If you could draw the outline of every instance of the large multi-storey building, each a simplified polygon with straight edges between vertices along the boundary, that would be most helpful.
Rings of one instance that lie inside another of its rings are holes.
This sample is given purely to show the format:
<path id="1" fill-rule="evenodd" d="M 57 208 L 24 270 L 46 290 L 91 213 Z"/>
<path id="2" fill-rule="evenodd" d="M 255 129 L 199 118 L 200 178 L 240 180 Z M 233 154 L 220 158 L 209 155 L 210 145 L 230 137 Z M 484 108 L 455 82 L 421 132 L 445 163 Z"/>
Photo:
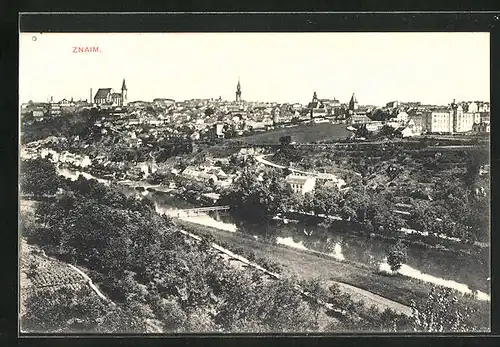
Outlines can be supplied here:
<path id="1" fill-rule="evenodd" d="M 452 132 L 453 127 L 452 114 L 449 109 L 445 108 L 440 109 L 436 109 L 423 113 L 424 123 L 424 127 L 427 132 L 434 133 L 448 133 Z"/>
<path id="2" fill-rule="evenodd" d="M 316 178 L 314 177 L 295 175 L 297 174 L 291 174 L 286 177 L 286 181 L 290 186 L 293 192 L 296 194 L 304 195 L 305 193 L 313 191 L 316 183 Z"/>
<path id="3" fill-rule="evenodd" d="M 476 111 L 476 103 L 471 103 L 467 105 L 467 112 L 464 112 L 463 106 L 459 104 L 456 104 L 454 100 L 450 107 L 434 109 L 423 112 L 424 126 L 425 131 L 432 133 L 460 133 L 472 131 L 474 124 L 480 123 L 480 113 Z"/>

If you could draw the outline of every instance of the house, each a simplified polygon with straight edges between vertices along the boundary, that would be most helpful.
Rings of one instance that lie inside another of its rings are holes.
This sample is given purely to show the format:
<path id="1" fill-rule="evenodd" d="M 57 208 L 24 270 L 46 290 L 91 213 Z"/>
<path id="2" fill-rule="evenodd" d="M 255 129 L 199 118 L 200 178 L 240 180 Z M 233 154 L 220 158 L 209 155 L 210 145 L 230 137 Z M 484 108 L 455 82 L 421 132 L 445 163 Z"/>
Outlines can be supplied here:
<path id="1" fill-rule="evenodd" d="M 453 131 L 456 132 L 467 132 L 472 131 L 473 126 L 475 122 L 475 113 L 459 113 L 461 114 L 457 114 L 454 118 L 454 127 Z M 479 121 L 479 117 L 477 117 L 478 119 Z"/>
<path id="2" fill-rule="evenodd" d="M 479 112 L 480 118 L 479 124 L 480 123 L 490 123 L 490 112 Z"/>
<path id="3" fill-rule="evenodd" d="M 213 125 L 213 130 L 212 128 L 214 138 L 223 139 L 224 137 L 224 124 L 220 123 L 217 123 Z"/>
<path id="4" fill-rule="evenodd" d="M 475 102 L 468 102 L 466 108 L 466 112 L 469 112 L 474 113 L 478 112 L 478 104 Z"/>
<path id="5" fill-rule="evenodd" d="M 157 106 L 166 107 L 175 106 L 175 101 L 174 99 L 164 98 L 157 98 L 153 99 L 153 104 L 155 104 Z"/>
<path id="6" fill-rule="evenodd" d="M 43 118 L 45 114 L 46 113 L 42 110 L 33 110 L 32 112 L 32 116 L 35 118 Z"/>
<path id="7" fill-rule="evenodd" d="M 488 175 L 490 172 L 490 165 L 488 164 L 484 165 L 482 165 L 479 170 L 479 175 Z"/>
<path id="8" fill-rule="evenodd" d="M 215 204 L 220 198 L 220 194 L 214 193 L 205 193 L 201 195 L 204 199 L 205 200 L 210 203 L 214 203 Z"/>
<path id="9" fill-rule="evenodd" d="M 476 101 L 476 103 L 478 106 L 478 112 L 490 112 L 490 103 L 488 102 L 482 102 Z"/>
<path id="10" fill-rule="evenodd" d="M 71 99 L 71 101 L 66 99 L 67 98 L 65 98 L 61 100 L 60 103 L 61 106 L 66 107 L 71 106 L 72 102 L 73 103 Z"/>
<path id="11" fill-rule="evenodd" d="M 402 111 L 403 112 L 399 112 L 395 118 L 394 121 L 398 122 L 402 124 L 406 124 L 407 123 L 409 119 L 409 115 L 406 112 Z"/>
<path id="12" fill-rule="evenodd" d="M 481 123 L 475 124 L 472 126 L 472 132 L 477 133 L 490 133 L 490 124 L 485 122 Z"/>
<path id="13" fill-rule="evenodd" d="M 339 179 L 336 175 L 329 173 L 319 173 L 314 177 L 319 181 L 330 182 L 336 185 L 339 189 L 346 184 L 344 180 L 340 178 Z"/>
<path id="14" fill-rule="evenodd" d="M 316 178 L 308 176 L 302 176 L 294 174 L 291 174 L 286 177 L 286 183 L 288 183 L 295 194 L 299 194 L 303 195 L 308 192 L 313 192 L 316 182 Z"/>
<path id="15" fill-rule="evenodd" d="M 412 129 L 413 133 L 417 134 L 422 134 L 425 128 L 423 113 L 414 109 L 408 112 L 409 117 L 408 118 L 408 124 Z"/>
<path id="16" fill-rule="evenodd" d="M 187 168 L 182 171 L 181 175 L 187 178 L 194 179 L 196 180 L 209 182 L 211 179 L 213 183 L 218 181 L 217 175 L 212 174 L 199 170 L 192 166 L 188 166 Z"/>
<path id="17" fill-rule="evenodd" d="M 397 101 L 392 101 L 386 104 L 387 109 L 388 108 L 398 108 L 399 106 L 399 102 Z"/>
<path id="18" fill-rule="evenodd" d="M 405 137 L 420 136 L 422 133 L 422 127 L 421 125 L 417 125 L 416 121 L 414 119 L 410 118 L 408 122 L 406 127 L 401 132 L 403 137 Z"/>
<path id="19" fill-rule="evenodd" d="M 360 112 L 356 112 L 351 114 L 349 119 L 349 123 L 352 124 L 359 124 L 371 122 L 373 121 L 367 116 L 367 112 L 362 111 Z"/>
<path id="20" fill-rule="evenodd" d="M 49 115 L 54 117 L 55 116 L 60 116 L 62 112 L 60 103 L 54 102 L 52 98 L 51 99 L 49 105 Z"/>

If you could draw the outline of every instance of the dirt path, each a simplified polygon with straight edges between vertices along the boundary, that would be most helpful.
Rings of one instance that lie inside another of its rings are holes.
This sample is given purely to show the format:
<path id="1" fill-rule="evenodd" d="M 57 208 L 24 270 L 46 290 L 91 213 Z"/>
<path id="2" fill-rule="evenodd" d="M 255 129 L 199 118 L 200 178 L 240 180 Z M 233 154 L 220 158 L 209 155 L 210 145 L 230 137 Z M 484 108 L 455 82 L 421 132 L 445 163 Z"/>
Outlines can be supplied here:
<path id="1" fill-rule="evenodd" d="M 380 311 L 384 311 L 386 309 L 391 309 L 400 314 L 404 314 L 408 316 L 412 314 L 411 308 L 407 306 L 381 296 L 360 288 L 351 285 L 336 281 L 327 281 L 328 286 L 335 284 L 339 285 L 340 290 L 350 295 L 353 300 L 358 301 L 363 301 L 368 306 L 375 305 Z"/>

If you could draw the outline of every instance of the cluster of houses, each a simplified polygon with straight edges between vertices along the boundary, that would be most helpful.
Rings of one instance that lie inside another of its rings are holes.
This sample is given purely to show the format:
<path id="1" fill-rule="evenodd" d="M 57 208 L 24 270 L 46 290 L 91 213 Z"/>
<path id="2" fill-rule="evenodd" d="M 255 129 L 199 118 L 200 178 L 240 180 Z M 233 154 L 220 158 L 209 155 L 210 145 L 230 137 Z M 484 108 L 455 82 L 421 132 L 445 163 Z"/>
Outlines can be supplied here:
<path id="1" fill-rule="evenodd" d="M 26 103 L 21 103 L 21 115 L 31 115 L 35 121 L 42 121 L 46 118 L 58 117 L 63 115 L 64 112 L 71 113 L 85 108 L 89 108 L 90 104 L 85 100 L 78 100 L 78 101 L 63 99 L 59 101 L 54 101 L 53 96 L 46 102 L 36 102 L 30 101 Z"/>
<path id="2" fill-rule="evenodd" d="M 228 174 L 223 171 L 219 166 L 211 165 L 201 165 L 197 166 L 189 166 L 184 169 L 180 174 L 184 177 L 190 179 L 213 185 L 220 188 L 224 188 L 229 187 L 237 176 L 236 174 Z"/>
<path id="3" fill-rule="evenodd" d="M 86 168 L 92 166 L 92 160 L 88 156 L 71 153 L 67 151 L 60 152 L 60 153 L 52 149 L 43 147 L 30 147 L 22 146 L 20 153 L 20 157 L 27 160 L 34 159 L 39 157 L 44 158 L 48 158 L 51 162 L 56 163 L 62 163 L 67 164 L 74 167 L 82 168 Z"/>
<path id="4" fill-rule="evenodd" d="M 466 132 L 486 133 L 490 132 L 490 112 L 489 103 L 481 102 L 471 102 L 457 103 L 454 101 L 446 107 L 440 107 L 424 109 L 420 108 L 410 110 L 414 120 L 412 125 L 416 128 L 419 124 L 423 131 L 430 133 L 468 133 Z"/>
<path id="5" fill-rule="evenodd" d="M 344 189 L 345 184 L 346 184 L 344 180 L 331 173 L 310 173 L 299 171 L 292 171 L 292 173 L 286 176 L 285 180 L 295 194 L 303 195 L 310 192 L 313 192 L 315 188 L 317 183 L 331 184 L 336 186 L 340 190 Z"/>
<path id="6" fill-rule="evenodd" d="M 355 124 L 365 124 L 367 129 L 371 131 L 377 131 L 386 124 L 400 129 L 403 137 L 417 136 L 425 133 L 438 134 L 469 133 L 490 133 L 490 104 L 486 102 L 474 101 L 458 103 L 454 101 L 447 106 L 423 105 L 417 102 L 409 103 L 401 103 L 394 101 L 386 104 L 384 111 L 396 116 L 384 121 L 373 121 L 369 116 L 370 110 L 358 111 L 354 94 L 349 106 L 350 117 L 348 123 Z"/>
<path id="7" fill-rule="evenodd" d="M 42 119 L 49 116 L 60 116 L 65 109 L 72 110 L 94 107 L 107 111 L 107 117 L 98 123 L 103 134 L 123 132 L 129 140 L 131 147 L 140 145 L 138 138 L 141 128 L 148 127 L 151 137 L 161 137 L 162 133 L 188 136 L 190 140 L 199 141 L 238 136 L 256 132 L 265 131 L 299 122 L 363 124 L 375 130 L 380 128 L 383 124 L 404 128 L 402 136 L 413 136 L 425 133 L 465 133 L 469 132 L 484 133 L 489 132 L 489 102 L 472 102 L 452 103 L 447 106 L 423 105 L 417 102 L 402 103 L 395 101 L 387 103 L 384 109 L 393 115 L 390 121 L 383 123 L 372 120 L 371 116 L 376 107 L 368 105 L 360 106 L 354 92 L 348 103 L 341 103 L 335 98 L 328 99 L 318 98 L 315 91 L 311 100 L 306 106 L 299 103 L 256 102 L 244 101 L 239 80 L 236 89 L 236 100 L 232 101 L 217 99 L 195 99 L 180 101 L 168 98 L 155 98 L 152 102 L 140 101 L 128 101 L 128 90 L 124 78 L 120 92 L 116 92 L 111 88 L 99 88 L 95 96 L 90 89 L 90 102 L 84 101 L 63 100 L 56 102 L 52 99 L 46 103 L 28 103 L 20 105 L 22 114 L 29 113 L 36 119 Z M 135 137 L 130 135 L 135 132 Z"/>

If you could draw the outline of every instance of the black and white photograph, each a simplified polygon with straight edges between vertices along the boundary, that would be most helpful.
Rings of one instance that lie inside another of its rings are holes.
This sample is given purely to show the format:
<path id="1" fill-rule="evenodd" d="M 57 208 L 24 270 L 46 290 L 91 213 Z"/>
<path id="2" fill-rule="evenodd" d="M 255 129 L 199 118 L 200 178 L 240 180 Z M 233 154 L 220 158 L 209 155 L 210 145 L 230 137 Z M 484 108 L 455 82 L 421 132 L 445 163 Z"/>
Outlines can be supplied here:
<path id="1" fill-rule="evenodd" d="M 79 33 L 19 32 L 19 327 L 21 334 L 70 334 L 317 333 L 412 333 L 491 332 L 490 195 L 490 34 L 486 32 L 263 32 Z"/>

